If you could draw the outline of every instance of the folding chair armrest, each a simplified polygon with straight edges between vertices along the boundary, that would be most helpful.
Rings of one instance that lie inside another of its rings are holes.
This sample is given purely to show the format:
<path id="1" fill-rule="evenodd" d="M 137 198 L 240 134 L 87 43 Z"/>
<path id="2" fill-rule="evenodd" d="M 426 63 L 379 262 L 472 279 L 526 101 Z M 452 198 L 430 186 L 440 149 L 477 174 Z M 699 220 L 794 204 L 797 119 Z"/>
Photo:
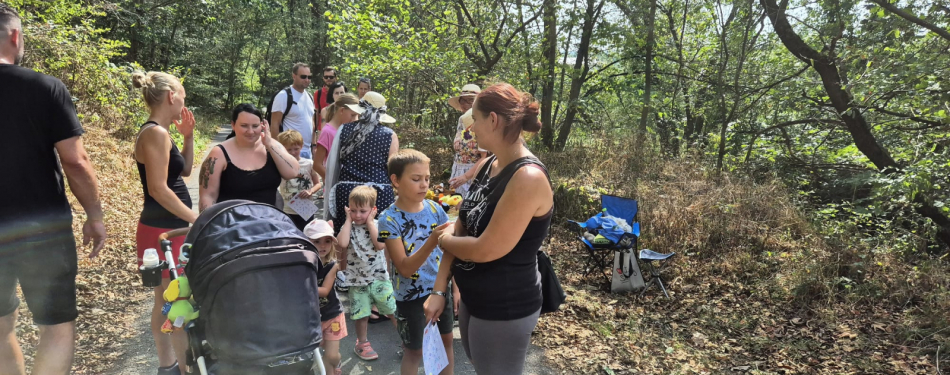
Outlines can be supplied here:
<path id="1" fill-rule="evenodd" d="M 573 230 L 579 234 L 583 234 L 585 232 L 587 227 L 586 222 L 579 222 L 571 220 L 567 220 L 568 226 L 571 230 Z"/>

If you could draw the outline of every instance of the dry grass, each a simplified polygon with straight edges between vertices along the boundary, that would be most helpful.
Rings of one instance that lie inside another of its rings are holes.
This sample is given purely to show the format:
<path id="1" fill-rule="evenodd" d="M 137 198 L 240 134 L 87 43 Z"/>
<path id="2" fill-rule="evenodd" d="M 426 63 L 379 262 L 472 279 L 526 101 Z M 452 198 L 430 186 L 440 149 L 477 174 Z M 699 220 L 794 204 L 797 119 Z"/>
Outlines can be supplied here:
<path id="1" fill-rule="evenodd" d="M 542 317 L 532 341 L 546 348 L 546 357 L 565 373 L 588 374 L 653 374 L 720 373 L 789 374 L 934 373 L 937 347 L 947 345 L 950 275 L 946 263 L 936 260 L 916 264 L 893 254 L 871 252 L 853 238 L 828 238 L 820 226 L 834 223 L 813 223 L 805 212 L 790 199 L 796 193 L 775 180 L 753 180 L 729 173 L 719 174 L 707 169 L 708 162 L 688 157 L 669 159 L 626 151 L 617 139 L 592 147 L 579 147 L 560 153 L 538 153 L 553 174 L 558 224 L 567 218 L 584 219 L 599 210 L 599 195 L 605 193 L 639 198 L 644 246 L 658 251 L 679 253 L 666 272 L 673 298 L 667 301 L 657 289 L 647 292 L 645 296 L 608 294 L 602 276 L 583 276 L 584 254 L 569 230 L 555 225 L 547 249 L 570 296 L 560 312 Z M 448 146 L 435 143 L 416 147 L 433 157 L 433 171 L 451 166 L 451 159 L 441 160 Z M 413 142 L 412 133 L 399 133 L 404 142 Z"/>

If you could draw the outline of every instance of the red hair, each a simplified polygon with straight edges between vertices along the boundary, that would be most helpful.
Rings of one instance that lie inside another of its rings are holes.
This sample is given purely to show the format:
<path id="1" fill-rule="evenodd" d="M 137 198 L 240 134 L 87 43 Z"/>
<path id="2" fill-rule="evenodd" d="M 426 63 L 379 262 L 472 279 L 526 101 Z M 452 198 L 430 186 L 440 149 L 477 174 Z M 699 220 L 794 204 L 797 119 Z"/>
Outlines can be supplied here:
<path id="1" fill-rule="evenodd" d="M 520 91 L 506 83 L 500 83 L 488 87 L 476 96 L 474 108 L 486 115 L 493 112 L 506 121 L 503 135 L 506 140 L 514 144 L 519 138 L 522 131 L 536 133 L 541 129 L 542 125 L 538 118 L 540 111 L 540 105 L 531 94 Z"/>

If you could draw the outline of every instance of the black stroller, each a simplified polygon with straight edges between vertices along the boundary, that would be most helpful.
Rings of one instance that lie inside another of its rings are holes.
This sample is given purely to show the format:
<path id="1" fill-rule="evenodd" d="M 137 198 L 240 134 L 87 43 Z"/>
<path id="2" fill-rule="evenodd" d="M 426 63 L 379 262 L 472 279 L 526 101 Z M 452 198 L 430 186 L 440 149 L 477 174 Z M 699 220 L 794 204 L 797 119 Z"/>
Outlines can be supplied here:
<path id="1" fill-rule="evenodd" d="M 284 213 L 271 206 L 248 201 L 234 200 L 219 203 L 203 211 L 188 232 L 180 259 L 187 262 L 183 271 L 188 278 L 199 314 L 197 318 L 185 325 L 189 340 L 187 363 L 193 374 L 221 374 L 258 375 L 281 374 L 325 374 L 319 348 L 322 338 L 318 291 L 318 252 Z M 183 234 L 186 229 L 165 233 L 164 238 Z M 162 241 L 163 251 L 170 248 L 169 241 Z"/>

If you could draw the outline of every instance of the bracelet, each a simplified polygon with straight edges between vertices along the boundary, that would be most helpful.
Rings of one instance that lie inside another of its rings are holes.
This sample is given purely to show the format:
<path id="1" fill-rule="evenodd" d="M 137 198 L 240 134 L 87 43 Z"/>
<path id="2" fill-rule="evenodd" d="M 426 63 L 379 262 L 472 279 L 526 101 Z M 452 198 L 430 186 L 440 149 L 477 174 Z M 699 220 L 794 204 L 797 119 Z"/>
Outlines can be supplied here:
<path id="1" fill-rule="evenodd" d="M 438 247 L 444 251 L 443 243 L 443 236 L 440 236 L 437 241 Z"/>
<path id="2" fill-rule="evenodd" d="M 447 294 L 445 292 L 439 291 L 435 291 L 431 292 L 431 294 L 439 296 L 442 296 L 443 298 L 447 298 Z"/>

